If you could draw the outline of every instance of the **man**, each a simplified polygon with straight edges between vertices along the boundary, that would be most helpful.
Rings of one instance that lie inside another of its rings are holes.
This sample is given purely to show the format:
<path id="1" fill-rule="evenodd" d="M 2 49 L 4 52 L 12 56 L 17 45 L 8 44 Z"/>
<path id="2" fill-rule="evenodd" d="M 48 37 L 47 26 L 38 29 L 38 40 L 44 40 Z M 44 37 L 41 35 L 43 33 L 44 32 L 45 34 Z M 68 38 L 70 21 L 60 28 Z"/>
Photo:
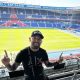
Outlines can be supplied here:
<path id="1" fill-rule="evenodd" d="M 16 69 L 20 64 L 22 62 L 24 69 L 25 74 L 28 75 L 28 80 L 46 80 L 46 76 L 45 78 L 43 69 L 42 64 L 42 63 L 46 63 L 44 64 L 48 67 L 56 65 L 59 65 L 57 64 L 63 60 L 63 58 L 59 57 L 61 58 L 57 61 L 59 62 L 51 63 L 49 62 L 48 57 L 46 50 L 45 50 L 41 48 L 40 48 L 42 41 L 42 40 L 44 37 L 40 31 L 36 30 L 37 31 L 33 31 L 30 38 L 29 39 L 30 43 L 31 42 L 30 46 L 20 51 L 16 57 L 15 61 L 12 66 L 11 64 L 10 66 L 10 59 L 8 57 L 6 50 L 5 51 L 6 56 L 2 59 L 2 63 L 10 70 L 12 71 L 16 70 Z"/>

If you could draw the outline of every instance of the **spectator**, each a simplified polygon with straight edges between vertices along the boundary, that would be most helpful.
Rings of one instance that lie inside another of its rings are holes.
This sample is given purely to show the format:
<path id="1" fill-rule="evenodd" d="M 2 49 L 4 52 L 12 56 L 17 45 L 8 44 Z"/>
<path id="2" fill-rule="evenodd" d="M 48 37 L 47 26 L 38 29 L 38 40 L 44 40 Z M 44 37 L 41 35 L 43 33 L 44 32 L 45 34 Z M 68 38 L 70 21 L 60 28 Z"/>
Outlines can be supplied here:
<path id="1" fill-rule="evenodd" d="M 2 58 L 2 62 L 9 70 L 13 71 L 16 70 L 16 69 L 20 64 L 22 62 L 24 69 L 25 74 L 28 75 L 28 79 L 24 79 L 27 80 L 47 80 L 47 79 L 44 74 L 42 63 L 43 63 L 48 67 L 55 66 L 53 65 L 58 65 L 60 61 L 61 63 L 63 60 L 63 59 L 61 56 L 60 58 L 57 62 L 53 63 L 50 63 L 48 57 L 46 50 L 44 50 L 44 49 L 40 47 L 42 42 L 42 40 L 44 37 L 40 31 L 36 30 L 37 31 L 33 31 L 30 38 L 29 39 L 29 40 L 31 43 L 29 47 L 25 47 L 27 48 L 21 50 L 16 57 L 15 61 L 14 61 L 13 65 L 10 64 L 10 60 L 8 56 L 6 49 L 5 51 L 5 55 L 3 59 Z"/>

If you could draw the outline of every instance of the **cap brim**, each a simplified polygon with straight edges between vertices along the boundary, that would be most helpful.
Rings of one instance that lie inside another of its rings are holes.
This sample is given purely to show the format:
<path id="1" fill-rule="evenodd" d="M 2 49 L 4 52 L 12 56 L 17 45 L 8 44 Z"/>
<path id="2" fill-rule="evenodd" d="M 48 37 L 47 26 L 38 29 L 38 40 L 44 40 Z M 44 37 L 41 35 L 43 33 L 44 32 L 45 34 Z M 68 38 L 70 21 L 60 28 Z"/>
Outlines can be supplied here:
<path id="1" fill-rule="evenodd" d="M 30 36 L 34 37 L 32 36 L 39 36 L 42 40 L 44 37 L 44 36 L 40 34 L 35 34 Z"/>

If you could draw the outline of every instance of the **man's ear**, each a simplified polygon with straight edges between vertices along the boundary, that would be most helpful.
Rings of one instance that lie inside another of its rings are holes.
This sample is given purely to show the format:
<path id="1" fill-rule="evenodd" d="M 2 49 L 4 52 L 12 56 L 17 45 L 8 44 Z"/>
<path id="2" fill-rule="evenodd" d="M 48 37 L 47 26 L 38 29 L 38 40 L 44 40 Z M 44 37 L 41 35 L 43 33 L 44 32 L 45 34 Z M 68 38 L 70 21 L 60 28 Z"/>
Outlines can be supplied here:
<path id="1" fill-rule="evenodd" d="M 31 37 L 29 37 L 29 41 L 31 42 Z"/>

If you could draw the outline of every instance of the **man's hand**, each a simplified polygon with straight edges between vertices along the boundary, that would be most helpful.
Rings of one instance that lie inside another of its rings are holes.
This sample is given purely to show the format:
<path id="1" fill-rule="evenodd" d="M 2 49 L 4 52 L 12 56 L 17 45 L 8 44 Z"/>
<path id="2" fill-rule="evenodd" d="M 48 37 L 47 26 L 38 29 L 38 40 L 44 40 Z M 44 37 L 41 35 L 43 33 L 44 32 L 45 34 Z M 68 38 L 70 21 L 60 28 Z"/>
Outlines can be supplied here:
<path id="1" fill-rule="evenodd" d="M 63 61 L 63 57 L 62 56 L 63 52 L 62 52 L 59 58 L 58 63 L 61 63 Z"/>
<path id="2" fill-rule="evenodd" d="M 58 63 L 62 63 L 63 59 L 63 57 L 60 57 L 58 61 Z"/>
<path id="3" fill-rule="evenodd" d="M 6 50 L 4 50 L 5 54 L 3 60 L 2 58 L 2 62 L 5 66 L 9 65 L 10 62 L 10 58 L 9 58 Z"/>

